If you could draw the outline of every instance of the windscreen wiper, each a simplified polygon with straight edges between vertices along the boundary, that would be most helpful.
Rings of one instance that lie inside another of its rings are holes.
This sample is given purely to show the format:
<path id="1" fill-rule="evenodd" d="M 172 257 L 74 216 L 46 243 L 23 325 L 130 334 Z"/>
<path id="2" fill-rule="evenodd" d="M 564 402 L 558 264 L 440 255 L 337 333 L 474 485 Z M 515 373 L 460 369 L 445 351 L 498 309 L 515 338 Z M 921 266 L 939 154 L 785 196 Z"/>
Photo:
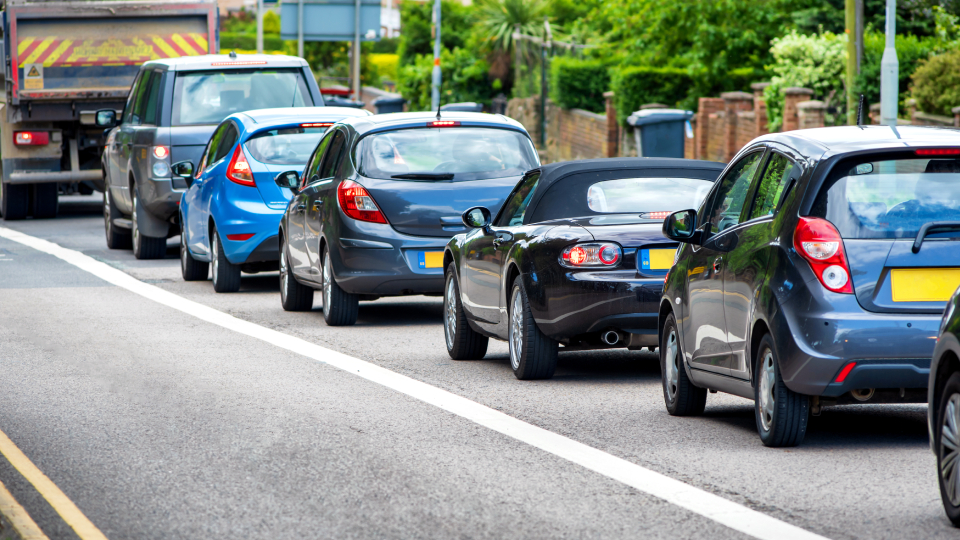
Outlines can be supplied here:
<path id="1" fill-rule="evenodd" d="M 420 180 L 451 180 L 455 177 L 453 173 L 408 173 L 393 175 L 390 178 L 397 179 Z"/>
<path id="2" fill-rule="evenodd" d="M 953 232 L 960 231 L 960 222 L 956 221 L 941 221 L 937 222 L 928 222 L 921 227 L 915 239 L 912 249 L 912 253 L 918 253 L 926 236 L 932 234 L 942 232 Z"/>

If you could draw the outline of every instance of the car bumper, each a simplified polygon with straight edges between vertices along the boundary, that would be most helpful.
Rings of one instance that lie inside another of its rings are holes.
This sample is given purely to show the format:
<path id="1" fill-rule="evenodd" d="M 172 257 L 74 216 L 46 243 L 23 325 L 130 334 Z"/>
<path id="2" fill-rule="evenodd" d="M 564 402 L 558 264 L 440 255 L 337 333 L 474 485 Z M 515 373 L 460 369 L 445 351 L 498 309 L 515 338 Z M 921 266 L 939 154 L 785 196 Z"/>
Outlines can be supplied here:
<path id="1" fill-rule="evenodd" d="M 232 207 L 230 212 L 225 212 L 221 204 L 218 215 L 214 217 L 222 240 L 224 254 L 231 263 L 236 264 L 279 261 L 279 252 L 278 231 L 284 210 L 274 210 L 261 203 L 246 205 L 242 208 Z M 253 233 L 252 237 L 245 240 L 230 240 L 230 235 L 243 235 Z"/>
<path id="2" fill-rule="evenodd" d="M 162 179 L 151 178 L 147 181 L 138 183 L 140 201 L 143 206 L 152 216 L 165 221 L 170 221 L 173 217 L 178 215 L 181 198 L 185 190 L 174 187 L 173 182 L 170 178 Z"/>

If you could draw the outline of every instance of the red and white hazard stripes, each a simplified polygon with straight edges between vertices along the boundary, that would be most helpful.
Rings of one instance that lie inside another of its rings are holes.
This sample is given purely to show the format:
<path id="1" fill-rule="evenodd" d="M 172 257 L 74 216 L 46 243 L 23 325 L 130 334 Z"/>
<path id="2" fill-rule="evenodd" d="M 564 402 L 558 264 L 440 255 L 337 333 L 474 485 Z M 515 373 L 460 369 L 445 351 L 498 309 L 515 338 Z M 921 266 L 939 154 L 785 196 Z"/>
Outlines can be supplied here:
<path id="1" fill-rule="evenodd" d="M 138 65 L 153 59 L 203 55 L 211 52 L 206 33 L 176 33 L 164 35 L 147 35 L 130 39 L 80 40 L 61 39 L 56 37 L 25 37 L 20 39 L 17 48 L 17 64 L 41 64 L 45 67 L 93 66 L 110 65 Z"/>

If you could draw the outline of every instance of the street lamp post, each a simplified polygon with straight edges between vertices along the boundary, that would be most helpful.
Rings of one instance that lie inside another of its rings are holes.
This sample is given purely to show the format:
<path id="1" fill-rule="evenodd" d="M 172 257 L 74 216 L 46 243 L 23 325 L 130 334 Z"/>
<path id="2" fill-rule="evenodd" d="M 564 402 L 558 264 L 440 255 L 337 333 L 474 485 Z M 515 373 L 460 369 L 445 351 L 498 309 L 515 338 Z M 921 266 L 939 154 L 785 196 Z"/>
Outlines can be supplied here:
<path id="1" fill-rule="evenodd" d="M 897 125 L 897 120 L 899 89 L 898 71 L 899 67 L 895 46 L 896 14 L 896 0 L 887 0 L 886 9 L 886 41 L 881 63 L 881 124 L 893 126 Z"/>
<path id="2" fill-rule="evenodd" d="M 440 104 L 440 89 L 442 78 L 440 63 L 441 51 L 441 0 L 435 0 L 435 32 L 434 55 L 434 63 L 432 71 L 431 110 L 439 110 Z"/>
<path id="3" fill-rule="evenodd" d="M 257 0 L 256 25 L 256 53 L 263 53 L 263 0 Z"/>

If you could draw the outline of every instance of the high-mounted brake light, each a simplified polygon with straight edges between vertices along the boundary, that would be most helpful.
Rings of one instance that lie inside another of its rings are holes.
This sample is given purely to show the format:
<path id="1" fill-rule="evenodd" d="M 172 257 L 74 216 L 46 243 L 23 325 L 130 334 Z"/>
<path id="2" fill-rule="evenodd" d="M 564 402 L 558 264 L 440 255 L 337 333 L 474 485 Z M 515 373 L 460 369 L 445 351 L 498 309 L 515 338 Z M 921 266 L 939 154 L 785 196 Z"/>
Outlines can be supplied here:
<path id="1" fill-rule="evenodd" d="M 836 377 L 834 382 L 839 383 L 843 383 L 849 374 L 856 365 L 856 362 L 851 362 L 844 367 Z"/>
<path id="2" fill-rule="evenodd" d="M 156 158 L 161 159 L 168 157 L 170 153 L 169 149 L 165 146 L 154 146 L 153 149 L 153 154 Z"/>
<path id="3" fill-rule="evenodd" d="M 338 186 L 338 198 L 341 208 L 346 215 L 356 220 L 377 223 L 386 224 L 387 220 L 365 188 L 359 184 L 350 180 L 345 180 Z"/>
<path id="4" fill-rule="evenodd" d="M 212 62 L 210 66 L 232 66 L 255 65 L 264 65 L 268 63 L 265 61 L 223 61 L 219 62 Z"/>
<path id="5" fill-rule="evenodd" d="M 622 252 L 619 245 L 612 243 L 585 243 L 571 246 L 565 249 L 561 254 L 560 260 L 562 265 L 575 268 L 588 267 L 614 267 L 619 263 L 622 257 Z"/>
<path id="6" fill-rule="evenodd" d="M 242 149 L 242 145 L 238 145 L 228 166 L 226 175 L 228 179 L 238 184 L 251 187 L 257 187 L 248 162 Z"/>
<path id="7" fill-rule="evenodd" d="M 916 155 L 921 156 L 939 156 L 956 155 L 960 155 L 960 148 L 937 148 L 935 149 L 917 149 L 915 152 Z"/>
<path id="8" fill-rule="evenodd" d="M 639 215 L 645 219 L 664 219 L 669 216 L 673 212 L 667 211 L 655 211 L 651 212 L 644 212 Z"/>
<path id="9" fill-rule="evenodd" d="M 20 146 L 37 146 L 49 144 L 49 132 L 45 131 L 18 131 L 14 133 L 14 144 Z"/>
<path id="10" fill-rule="evenodd" d="M 333 122 L 320 122 L 316 123 L 304 123 L 300 124 L 300 127 L 305 128 L 317 128 L 322 127 L 327 128 L 333 126 Z"/>
<path id="11" fill-rule="evenodd" d="M 451 127 L 460 126 L 460 121 L 455 121 L 437 120 L 439 121 L 434 121 L 427 123 L 427 127 Z"/>
<path id="12" fill-rule="evenodd" d="M 823 286 L 832 292 L 852 294 L 853 290 L 850 274 L 849 265 L 846 258 L 841 236 L 833 224 L 822 218 L 801 217 L 795 230 L 794 237 L 794 246 L 796 250 L 809 264 Z"/>

